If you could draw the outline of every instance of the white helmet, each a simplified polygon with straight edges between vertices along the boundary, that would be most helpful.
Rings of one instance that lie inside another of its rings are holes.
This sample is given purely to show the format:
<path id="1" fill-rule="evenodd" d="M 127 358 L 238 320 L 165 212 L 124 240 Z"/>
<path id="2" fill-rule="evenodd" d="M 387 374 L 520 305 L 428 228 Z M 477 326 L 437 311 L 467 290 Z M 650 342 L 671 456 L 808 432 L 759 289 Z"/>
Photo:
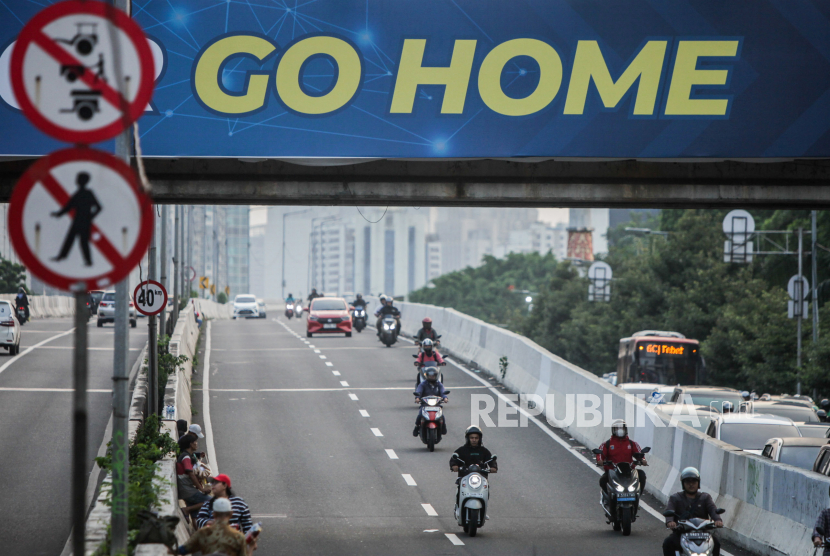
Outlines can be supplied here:
<path id="1" fill-rule="evenodd" d="M 682 484 L 687 480 L 700 480 L 700 473 L 696 468 L 692 467 L 688 467 L 683 469 L 681 473 L 680 479 Z"/>
<path id="2" fill-rule="evenodd" d="M 612 435 L 622 439 L 628 435 L 627 426 L 624 420 L 619 419 L 613 422 L 611 427 Z"/>

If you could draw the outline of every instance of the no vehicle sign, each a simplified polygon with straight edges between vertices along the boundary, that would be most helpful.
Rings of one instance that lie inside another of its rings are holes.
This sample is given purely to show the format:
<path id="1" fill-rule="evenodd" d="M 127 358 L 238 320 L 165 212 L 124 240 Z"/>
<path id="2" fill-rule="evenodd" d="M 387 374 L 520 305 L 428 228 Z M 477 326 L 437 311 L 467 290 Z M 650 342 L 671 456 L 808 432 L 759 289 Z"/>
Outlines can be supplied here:
<path id="1" fill-rule="evenodd" d="M 86 148 L 74 148 L 58 151 L 40 159 L 20 179 L 11 196 L 9 210 L 9 232 L 14 247 L 23 262 L 34 275 L 50 285 L 69 291 L 103 289 L 121 280 L 137 265 L 147 250 L 152 234 L 153 216 L 151 199 L 139 189 L 132 170 L 120 160 L 106 153 Z"/>
<path id="2" fill-rule="evenodd" d="M 162 284 L 156 281 L 149 280 L 141 283 L 135 289 L 133 298 L 135 304 L 136 310 L 145 315 L 149 316 L 158 314 L 167 306 L 168 296 L 166 290 Z"/>
<path id="3" fill-rule="evenodd" d="M 48 135 L 67 142 L 88 144 L 107 140 L 116 136 L 141 116 L 152 96 L 155 75 L 152 52 L 142 31 L 129 16 L 108 3 L 97 1 L 68 0 L 46 8 L 33 17 L 20 33 L 12 54 L 10 69 L 12 87 L 21 109 L 33 124 Z"/>

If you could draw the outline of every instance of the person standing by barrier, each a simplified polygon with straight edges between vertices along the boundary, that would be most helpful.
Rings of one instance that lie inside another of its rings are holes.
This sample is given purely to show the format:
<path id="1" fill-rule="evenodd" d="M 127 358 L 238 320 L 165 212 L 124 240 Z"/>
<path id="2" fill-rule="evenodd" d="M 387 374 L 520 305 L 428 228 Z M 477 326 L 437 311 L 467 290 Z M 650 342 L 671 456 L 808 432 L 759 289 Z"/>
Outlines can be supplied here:
<path id="1" fill-rule="evenodd" d="M 180 499 L 184 500 L 186 506 L 185 511 L 192 519 L 202 506 L 210 500 L 210 488 L 202 485 L 194 470 L 195 453 L 198 449 L 198 437 L 191 432 L 181 437 L 178 442 L 180 451 L 176 461 L 176 468 L 178 495 Z"/>
<path id="2" fill-rule="evenodd" d="M 241 532 L 246 533 L 250 530 L 253 525 L 250 511 L 247 505 L 241 497 L 235 496 L 231 488 L 231 480 L 229 476 L 224 474 L 219 474 L 211 479 L 212 483 L 211 490 L 214 498 L 203 504 L 196 519 L 197 527 L 200 528 L 210 526 L 214 521 L 214 505 L 218 500 L 223 498 L 229 500 L 232 506 L 233 514 L 230 519 L 231 525 L 238 528 Z"/>
<path id="3" fill-rule="evenodd" d="M 231 502 L 226 498 L 218 498 L 214 504 L 214 515 L 215 521 L 213 525 L 200 529 L 184 544 L 179 547 L 177 552 L 168 549 L 170 554 L 178 554 L 182 555 L 197 552 L 204 554 L 220 553 L 229 556 L 250 556 L 257 547 L 256 538 L 252 539 L 250 543 L 246 543 L 245 535 L 234 529 L 229 523 L 232 515 L 232 509 Z"/>
<path id="4" fill-rule="evenodd" d="M 816 548 L 824 546 L 823 555 L 830 555 L 830 544 L 824 542 L 825 537 L 830 531 L 830 508 L 822 510 L 817 519 L 812 536 L 813 543 Z"/>

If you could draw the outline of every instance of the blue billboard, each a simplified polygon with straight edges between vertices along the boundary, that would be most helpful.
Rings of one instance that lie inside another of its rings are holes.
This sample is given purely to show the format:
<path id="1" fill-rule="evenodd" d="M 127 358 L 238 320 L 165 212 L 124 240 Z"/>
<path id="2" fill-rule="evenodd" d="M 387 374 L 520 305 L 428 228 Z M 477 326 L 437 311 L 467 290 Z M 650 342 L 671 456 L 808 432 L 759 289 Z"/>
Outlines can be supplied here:
<path id="1" fill-rule="evenodd" d="M 156 157 L 333 158 L 599 157 L 604 158 L 761 158 L 830 156 L 830 3 L 814 0 L 615 0 L 283 0 L 133 0 L 133 15 L 150 38 L 158 63 L 154 100 L 139 123 L 143 154 Z M 0 7 L 0 155 L 38 155 L 62 146 L 33 128 L 17 108 L 8 83 L 8 59 L 12 43 L 25 22 L 49 1 L 3 0 Z"/>

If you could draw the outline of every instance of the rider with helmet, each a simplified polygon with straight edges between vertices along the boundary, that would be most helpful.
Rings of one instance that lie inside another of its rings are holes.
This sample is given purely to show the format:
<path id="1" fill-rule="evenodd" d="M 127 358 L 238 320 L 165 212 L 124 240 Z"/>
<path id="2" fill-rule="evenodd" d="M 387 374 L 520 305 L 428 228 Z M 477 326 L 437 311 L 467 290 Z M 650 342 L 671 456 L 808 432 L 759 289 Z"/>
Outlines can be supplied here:
<path id="1" fill-rule="evenodd" d="M 435 342 L 438 340 L 438 335 L 436 330 L 432 326 L 432 319 L 429 317 L 425 317 L 422 321 L 422 328 L 418 332 L 415 338 L 416 342 L 420 344 L 424 342 L 424 340 L 429 339 Z"/>
<path id="2" fill-rule="evenodd" d="M 26 321 L 30 318 L 29 301 L 25 289 L 21 286 L 18 291 L 17 295 L 15 299 L 15 309 L 22 307 L 24 308 Z"/>
<path id="3" fill-rule="evenodd" d="M 695 467 L 688 467 L 682 470 L 680 478 L 683 491 L 672 494 L 667 503 L 666 512 L 673 512 L 678 515 L 666 517 L 666 526 L 674 531 L 663 541 L 663 556 L 674 556 L 678 552 L 682 552 L 680 541 L 680 533 L 676 531 L 677 519 L 685 520 L 694 518 L 714 520 L 716 527 L 723 527 L 723 522 L 717 512 L 717 508 L 710 494 L 700 492 L 700 473 Z M 720 556 L 720 544 L 717 538 L 712 534 L 714 547 L 713 556 Z"/>
<path id="4" fill-rule="evenodd" d="M 356 293 L 356 299 L 350 304 L 356 309 L 360 307 L 365 308 L 367 304 L 367 302 L 366 301 L 360 293 Z"/>
<path id="5" fill-rule="evenodd" d="M 420 404 L 422 398 L 430 396 L 437 396 L 443 398 L 444 403 L 448 402 L 447 392 L 442 383 L 438 379 L 438 374 L 435 368 L 429 367 L 426 372 L 426 381 L 421 382 L 416 389 L 416 397 L 415 402 Z M 414 431 L 412 435 L 417 437 L 419 435 L 422 418 L 421 413 L 419 408 Z M 441 435 L 447 434 L 445 418 L 443 416 L 440 418 L 441 426 Z"/>
<path id="6" fill-rule="evenodd" d="M 823 422 L 827 422 L 830 418 L 830 400 L 826 399 L 822 399 L 820 403 L 820 409 L 824 410 L 826 414 L 826 416 L 822 419 L 820 420 Z"/>
<path id="7" fill-rule="evenodd" d="M 396 334 L 399 334 L 401 325 L 400 318 L 401 313 L 397 308 L 393 306 L 393 297 L 384 297 L 382 302 L 382 306 L 375 312 L 377 332 L 378 336 L 380 336 L 382 320 L 384 316 L 389 315 L 395 316 L 396 324 Z"/>
<path id="8" fill-rule="evenodd" d="M 295 300 L 292 293 L 289 293 L 287 297 L 285 298 L 285 302 L 293 305 L 295 302 Z"/>
<path id="9" fill-rule="evenodd" d="M 439 353 L 435 350 L 433 341 L 429 339 L 425 339 L 422 344 L 423 351 L 419 353 L 415 362 L 414 365 L 419 367 L 428 362 L 434 362 L 440 366 L 446 365 L 445 361 Z"/>
<path id="10" fill-rule="evenodd" d="M 449 462 L 450 467 L 453 472 L 457 472 L 459 477 L 456 482 L 459 488 L 457 490 L 456 504 L 458 504 L 458 493 L 460 489 L 460 478 L 465 475 L 456 456 L 462 460 L 467 467 L 474 464 L 481 465 L 492 458 L 491 452 L 482 445 L 483 435 L 481 429 L 475 426 L 471 426 L 467 428 L 465 433 L 466 443 L 455 451 Z M 489 473 L 495 473 L 499 470 L 496 462 L 491 462 L 489 469 Z M 488 471 L 482 471 L 485 476 Z"/>
<path id="11" fill-rule="evenodd" d="M 605 472 L 600 479 L 599 483 L 603 493 L 606 493 L 606 488 L 609 478 L 608 471 L 614 469 L 614 464 L 621 463 L 635 463 L 634 453 L 642 453 L 640 446 L 635 442 L 629 438 L 627 426 L 624 420 L 617 420 L 612 423 L 612 437 L 598 448 L 603 452 L 596 456 L 598 465 L 611 461 L 612 465 L 604 465 Z M 640 484 L 641 488 L 641 492 L 644 492 L 646 481 L 646 473 L 641 469 L 637 469 Z M 636 463 L 642 465 L 648 465 L 644 457 Z"/>

